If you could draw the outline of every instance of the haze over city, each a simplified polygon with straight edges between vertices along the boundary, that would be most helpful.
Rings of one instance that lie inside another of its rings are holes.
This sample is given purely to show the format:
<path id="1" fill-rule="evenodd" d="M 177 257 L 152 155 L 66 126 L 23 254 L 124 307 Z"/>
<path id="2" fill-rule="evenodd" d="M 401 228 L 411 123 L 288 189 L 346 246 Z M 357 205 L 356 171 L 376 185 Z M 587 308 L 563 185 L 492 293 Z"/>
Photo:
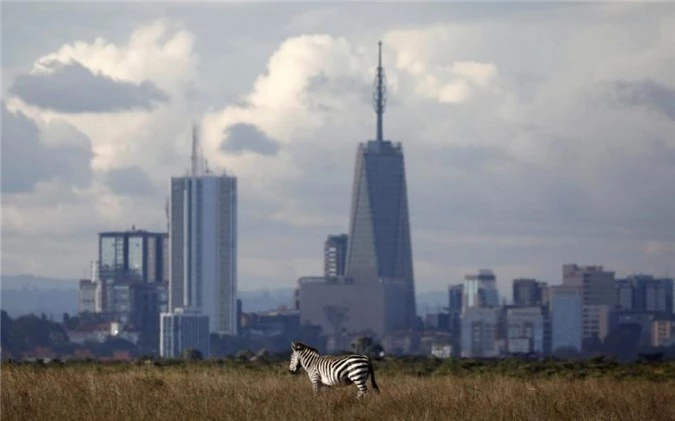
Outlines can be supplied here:
<path id="1" fill-rule="evenodd" d="M 675 5 L 642 3 L 546 4 L 449 3 L 445 4 L 189 4 L 3 3 L 2 10 L 2 273 L 77 279 L 88 274 L 90 260 L 96 260 L 98 232 L 131 228 L 165 231 L 170 176 L 183 176 L 189 167 L 192 121 L 199 122 L 204 157 L 215 172 L 225 170 L 238 178 L 238 289 L 294 287 L 298 277 L 323 273 L 322 247 L 327 233 L 347 233 L 356 146 L 375 137 L 372 87 L 380 39 L 389 95 L 384 121 L 384 137 L 404 146 L 416 291 L 445 290 L 479 268 L 492 268 L 503 296 L 515 277 L 528 277 L 559 284 L 563 263 L 600 264 L 619 275 L 638 273 L 672 276 L 675 269 L 675 54 Z"/>

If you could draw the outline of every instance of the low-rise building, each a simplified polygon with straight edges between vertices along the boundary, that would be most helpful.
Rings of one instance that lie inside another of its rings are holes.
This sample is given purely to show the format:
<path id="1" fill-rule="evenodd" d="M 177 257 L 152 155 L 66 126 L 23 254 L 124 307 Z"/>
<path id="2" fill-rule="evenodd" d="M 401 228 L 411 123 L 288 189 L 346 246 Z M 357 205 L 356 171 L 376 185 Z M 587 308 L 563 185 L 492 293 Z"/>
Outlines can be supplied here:
<path id="1" fill-rule="evenodd" d="M 164 358 L 179 358 L 186 350 L 191 349 L 198 350 L 204 358 L 208 357 L 210 348 L 209 317 L 197 310 L 180 308 L 177 308 L 173 313 L 161 313 L 160 332 L 160 356 Z"/>

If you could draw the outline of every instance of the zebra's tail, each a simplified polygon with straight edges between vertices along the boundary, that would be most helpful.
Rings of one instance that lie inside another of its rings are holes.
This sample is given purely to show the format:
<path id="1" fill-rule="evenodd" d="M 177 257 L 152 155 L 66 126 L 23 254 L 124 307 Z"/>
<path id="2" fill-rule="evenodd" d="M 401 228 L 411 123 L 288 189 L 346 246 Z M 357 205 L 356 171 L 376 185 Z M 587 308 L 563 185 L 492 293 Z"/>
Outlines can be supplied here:
<path id="1" fill-rule="evenodd" d="M 369 369 L 372 389 L 379 394 L 380 393 L 379 388 L 376 382 L 375 375 L 374 367 L 371 361 L 369 359 Z"/>

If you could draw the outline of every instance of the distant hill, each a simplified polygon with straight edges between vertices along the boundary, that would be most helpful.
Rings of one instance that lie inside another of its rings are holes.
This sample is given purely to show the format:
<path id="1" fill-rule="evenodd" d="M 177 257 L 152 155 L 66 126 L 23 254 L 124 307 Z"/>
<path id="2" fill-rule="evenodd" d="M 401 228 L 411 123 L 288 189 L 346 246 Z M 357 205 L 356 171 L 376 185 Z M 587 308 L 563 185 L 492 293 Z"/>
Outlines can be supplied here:
<path id="1" fill-rule="evenodd" d="M 294 306 L 293 300 L 294 288 L 267 289 L 262 289 L 247 291 L 239 291 L 238 296 L 242 301 L 242 307 L 244 312 L 254 312 L 278 309 L 281 306 L 286 306 L 291 310 Z"/>
<path id="2" fill-rule="evenodd" d="M 39 314 L 44 313 L 60 320 L 64 311 L 72 314 L 77 313 L 79 296 L 79 279 L 48 278 L 30 275 L 2 275 L 0 279 L 1 293 L 0 308 L 8 312 L 11 317 L 32 313 Z M 242 300 L 244 312 L 253 312 L 277 309 L 281 305 L 293 308 L 293 288 L 282 288 L 280 289 L 264 289 L 248 291 L 240 291 L 238 295 Z"/>
<path id="3" fill-rule="evenodd" d="M 30 275 L 1 275 L 0 280 L 1 284 L 0 307 L 13 317 L 31 313 L 39 314 L 44 313 L 49 317 L 53 317 L 55 321 L 60 321 L 64 312 L 72 314 L 78 311 L 79 287 L 78 280 L 41 277 Z"/>
<path id="4" fill-rule="evenodd" d="M 7 289 L 18 290 L 25 289 L 50 290 L 59 289 L 57 290 L 75 289 L 79 289 L 79 279 L 74 278 L 68 279 L 43 277 L 31 275 L 6 275 L 2 274 L 0 278 L 1 287 L 3 291 Z"/>
<path id="5" fill-rule="evenodd" d="M 49 278 L 30 275 L 2 275 L 0 279 L 1 283 L 1 300 L 0 307 L 12 317 L 30 313 L 40 314 L 42 313 L 60 320 L 64 311 L 74 315 L 78 311 L 79 287 L 78 279 Z M 240 291 L 238 295 L 242 302 L 244 312 L 256 312 L 276 309 L 283 305 L 293 309 L 293 288 L 267 288 L 258 290 Z M 433 291 L 417 293 L 417 313 L 423 317 L 427 312 L 432 313 L 437 312 L 448 305 L 448 291 Z"/>

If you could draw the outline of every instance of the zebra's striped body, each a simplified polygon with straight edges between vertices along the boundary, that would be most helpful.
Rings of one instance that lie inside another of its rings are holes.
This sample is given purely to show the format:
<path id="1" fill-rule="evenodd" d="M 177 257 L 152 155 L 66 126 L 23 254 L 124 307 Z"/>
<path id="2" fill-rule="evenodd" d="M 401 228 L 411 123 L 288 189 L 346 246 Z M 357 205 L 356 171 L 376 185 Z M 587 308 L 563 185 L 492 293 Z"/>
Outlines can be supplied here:
<path id="1" fill-rule="evenodd" d="M 355 384 L 358 389 L 357 398 L 367 394 L 366 380 L 370 376 L 372 389 L 379 393 L 379 389 L 376 383 L 373 365 L 368 356 L 355 354 L 335 356 L 327 355 L 320 355 L 317 350 L 301 343 L 293 342 L 291 360 L 289 369 L 290 373 L 296 373 L 301 365 L 307 373 L 315 392 L 322 386 L 337 386 Z"/>

